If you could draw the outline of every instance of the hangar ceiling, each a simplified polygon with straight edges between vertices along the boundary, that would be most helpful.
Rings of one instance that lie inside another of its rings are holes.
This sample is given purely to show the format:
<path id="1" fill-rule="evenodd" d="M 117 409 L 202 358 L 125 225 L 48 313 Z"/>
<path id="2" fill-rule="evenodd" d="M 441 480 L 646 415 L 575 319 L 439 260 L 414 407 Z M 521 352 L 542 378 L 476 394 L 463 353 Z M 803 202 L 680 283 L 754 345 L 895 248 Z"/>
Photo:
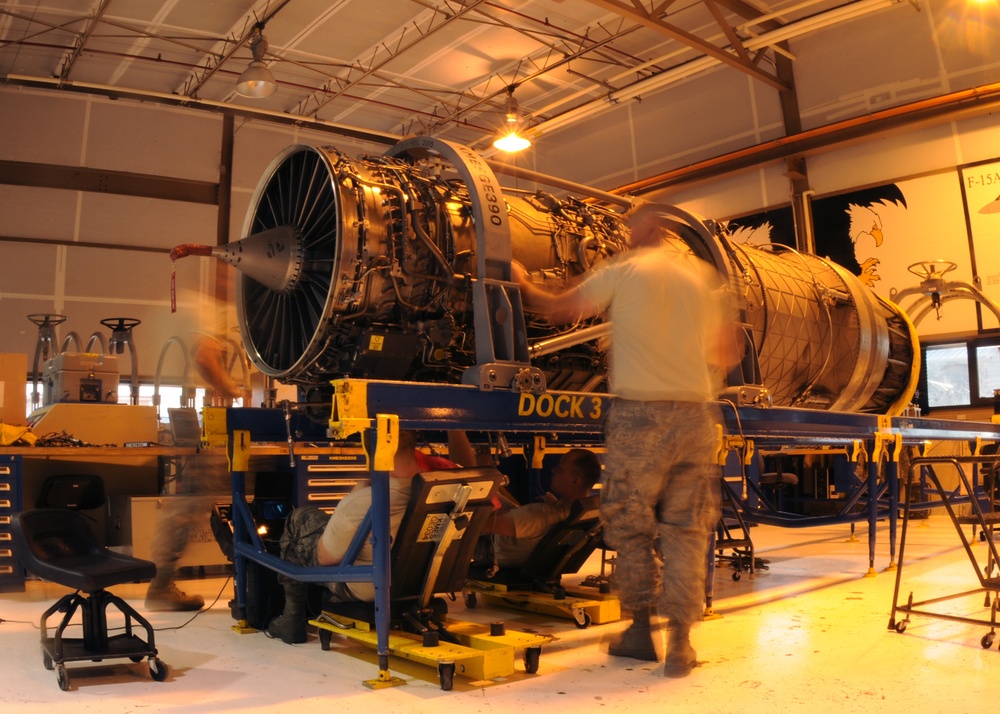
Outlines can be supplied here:
<path id="1" fill-rule="evenodd" d="M 91 0 L 9 0 L 0 3 L 0 83 L 142 99 L 309 126 L 389 145 L 406 135 L 426 134 L 486 150 L 501 122 L 508 93 L 513 91 L 534 138 L 590 118 L 624 101 L 648 99 L 713 68 L 742 73 L 785 100 L 793 97 L 794 55 L 788 43 L 873 12 L 892 13 L 916 0 L 289 0 Z M 279 83 L 276 94 L 251 100 L 235 94 L 235 81 L 253 58 L 248 41 L 259 27 L 268 43 L 264 61 Z M 782 101 L 786 134 L 799 130 L 794 101 Z"/>

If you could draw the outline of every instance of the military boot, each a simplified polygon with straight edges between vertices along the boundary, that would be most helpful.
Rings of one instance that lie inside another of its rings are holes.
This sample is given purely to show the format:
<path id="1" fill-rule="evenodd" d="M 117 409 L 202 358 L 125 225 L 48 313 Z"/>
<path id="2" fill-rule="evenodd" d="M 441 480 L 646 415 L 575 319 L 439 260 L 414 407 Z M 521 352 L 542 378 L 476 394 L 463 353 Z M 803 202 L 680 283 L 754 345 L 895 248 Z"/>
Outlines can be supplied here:
<path id="1" fill-rule="evenodd" d="M 665 662 L 664 673 L 666 677 L 678 678 L 687 676 L 697 664 L 697 655 L 690 641 L 690 626 L 673 625 L 669 628 L 667 654 Z"/>
<path id="2" fill-rule="evenodd" d="M 619 638 L 609 646 L 609 653 L 614 656 L 631 658 L 646 661 L 657 661 L 658 657 L 652 637 L 650 621 L 650 607 L 634 610 L 632 622 Z"/>
<path id="3" fill-rule="evenodd" d="M 154 579 L 150 584 L 145 597 L 145 609 L 149 611 L 189 611 L 200 610 L 204 605 L 204 599 L 199 595 L 193 595 L 185 593 L 177 588 L 176 584 L 171 580 Z"/>
<path id="4" fill-rule="evenodd" d="M 307 641 L 307 624 L 308 616 L 306 599 L 307 595 L 307 583 L 292 582 L 283 584 L 285 604 L 282 614 L 271 620 L 266 629 L 267 635 L 273 638 L 279 639 L 288 644 L 299 644 Z"/>

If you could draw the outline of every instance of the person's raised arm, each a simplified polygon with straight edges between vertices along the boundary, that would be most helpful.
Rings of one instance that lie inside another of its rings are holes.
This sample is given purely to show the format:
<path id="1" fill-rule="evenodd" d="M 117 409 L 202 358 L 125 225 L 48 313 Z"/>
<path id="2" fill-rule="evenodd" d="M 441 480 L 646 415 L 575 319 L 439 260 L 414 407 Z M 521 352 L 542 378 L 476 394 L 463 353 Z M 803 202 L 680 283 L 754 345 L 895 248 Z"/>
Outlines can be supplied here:
<path id="1" fill-rule="evenodd" d="M 237 398 L 241 396 L 241 392 L 225 368 L 225 354 L 221 343 L 216 339 L 206 336 L 200 336 L 191 350 L 192 354 L 192 360 L 195 370 L 204 381 L 222 397 Z"/>
<path id="2" fill-rule="evenodd" d="M 449 430 L 448 436 L 449 459 L 463 467 L 474 467 L 478 465 L 475 451 L 471 444 L 466 431 L 462 430 Z"/>
<path id="3" fill-rule="evenodd" d="M 524 266 L 514 260 L 512 264 L 512 277 L 518 284 L 525 306 L 531 308 L 534 313 L 542 315 L 554 324 L 566 324 L 597 315 L 601 310 L 582 295 L 577 286 L 558 292 L 544 288 L 534 283 Z"/>

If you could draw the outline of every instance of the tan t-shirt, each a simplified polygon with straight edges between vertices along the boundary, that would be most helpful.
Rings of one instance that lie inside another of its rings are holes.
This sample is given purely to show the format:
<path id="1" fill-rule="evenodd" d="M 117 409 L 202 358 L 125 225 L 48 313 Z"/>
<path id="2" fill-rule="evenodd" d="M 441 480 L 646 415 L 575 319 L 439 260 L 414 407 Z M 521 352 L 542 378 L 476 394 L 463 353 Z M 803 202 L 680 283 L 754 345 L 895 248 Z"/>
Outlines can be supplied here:
<path id="1" fill-rule="evenodd" d="M 568 517 L 570 510 L 570 505 L 561 503 L 554 504 L 541 501 L 510 509 L 508 512 L 513 520 L 515 536 L 492 535 L 493 551 L 497 563 L 500 567 L 515 568 L 522 566 L 545 535 L 556 525 Z"/>
<path id="2" fill-rule="evenodd" d="M 343 498 L 325 527 L 321 540 L 326 551 L 337 558 L 342 559 L 371 506 L 372 498 L 370 486 L 353 491 Z M 410 499 L 412 488 L 412 480 L 407 478 L 389 478 L 389 528 L 390 538 L 395 538 Z M 417 451 L 417 462 L 422 471 L 457 468 L 457 464 L 441 457 L 428 456 Z M 375 592 L 372 582 L 356 582 L 348 584 L 348 589 L 360 600 L 373 602 Z M 371 565 L 373 561 L 371 540 L 366 540 L 355 560 L 355 565 Z"/>
<path id="3" fill-rule="evenodd" d="M 720 292 L 715 290 L 717 279 L 711 266 L 691 255 L 680 253 L 668 243 L 660 247 L 642 248 L 601 266 L 579 285 L 581 295 L 602 310 L 606 310 L 612 323 L 609 384 L 612 392 L 622 398 L 647 401 L 668 400 L 701 402 L 715 399 L 722 385 L 709 362 L 717 360 L 718 338 L 723 312 Z"/>

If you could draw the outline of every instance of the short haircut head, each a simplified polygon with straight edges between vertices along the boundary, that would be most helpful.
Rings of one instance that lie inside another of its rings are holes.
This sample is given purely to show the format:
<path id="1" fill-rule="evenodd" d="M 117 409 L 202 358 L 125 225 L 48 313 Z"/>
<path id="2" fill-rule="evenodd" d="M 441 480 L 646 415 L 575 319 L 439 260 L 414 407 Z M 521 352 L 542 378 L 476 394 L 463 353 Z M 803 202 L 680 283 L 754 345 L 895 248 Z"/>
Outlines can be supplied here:
<path id="1" fill-rule="evenodd" d="M 639 203 L 627 211 L 626 216 L 630 230 L 629 243 L 635 245 L 647 245 L 658 239 L 663 240 L 680 237 L 676 229 L 676 219 L 664 211 L 664 206 L 654 203 Z"/>
<path id="2" fill-rule="evenodd" d="M 581 448 L 574 448 L 567 452 L 567 456 L 571 458 L 572 467 L 578 472 L 583 480 L 585 485 L 591 488 L 600 480 L 601 474 L 601 463 L 599 458 L 590 450 Z"/>
<path id="3" fill-rule="evenodd" d="M 398 437 L 397 451 L 411 450 L 416 449 L 418 433 L 414 430 L 401 430 Z"/>

